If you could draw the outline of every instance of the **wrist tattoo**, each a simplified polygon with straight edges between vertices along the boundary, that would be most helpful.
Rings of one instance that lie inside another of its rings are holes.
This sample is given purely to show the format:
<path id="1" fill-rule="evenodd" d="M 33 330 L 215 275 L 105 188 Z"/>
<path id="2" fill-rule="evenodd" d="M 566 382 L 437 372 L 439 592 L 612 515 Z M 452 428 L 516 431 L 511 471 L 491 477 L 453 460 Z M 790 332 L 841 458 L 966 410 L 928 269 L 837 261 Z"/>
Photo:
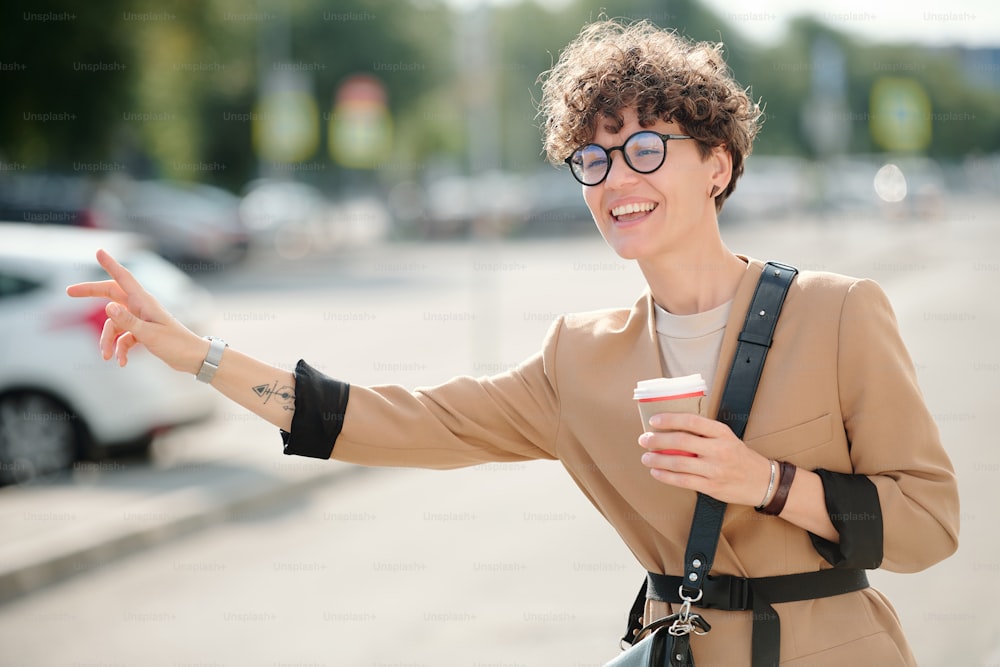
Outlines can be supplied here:
<path id="1" fill-rule="evenodd" d="M 272 398 L 279 402 L 284 410 L 290 411 L 294 410 L 295 395 L 292 387 L 288 385 L 279 385 L 277 381 L 272 384 L 261 384 L 252 387 L 252 391 L 262 399 L 263 404 L 267 404 Z"/>

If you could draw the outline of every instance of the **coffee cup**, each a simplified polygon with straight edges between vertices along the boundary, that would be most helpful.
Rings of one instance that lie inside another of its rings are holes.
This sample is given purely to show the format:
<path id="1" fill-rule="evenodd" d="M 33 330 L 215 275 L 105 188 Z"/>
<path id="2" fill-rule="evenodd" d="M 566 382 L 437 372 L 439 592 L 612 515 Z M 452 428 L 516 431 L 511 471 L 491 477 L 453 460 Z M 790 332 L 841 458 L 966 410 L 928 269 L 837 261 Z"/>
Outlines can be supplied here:
<path id="1" fill-rule="evenodd" d="M 706 383 L 699 373 L 685 376 L 669 378 L 665 377 L 639 381 L 635 387 L 633 397 L 638 406 L 645 431 L 657 431 L 650 424 L 649 420 L 653 415 L 661 413 L 700 413 L 707 389 Z M 665 454 L 695 456 L 691 452 L 670 449 L 655 451 Z"/>

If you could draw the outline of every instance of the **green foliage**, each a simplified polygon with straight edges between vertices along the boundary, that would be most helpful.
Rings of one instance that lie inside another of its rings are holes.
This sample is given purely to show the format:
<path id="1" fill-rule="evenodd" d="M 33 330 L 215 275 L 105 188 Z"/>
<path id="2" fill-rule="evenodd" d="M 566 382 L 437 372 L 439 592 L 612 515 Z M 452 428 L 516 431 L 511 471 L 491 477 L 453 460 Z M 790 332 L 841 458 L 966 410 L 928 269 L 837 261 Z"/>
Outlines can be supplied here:
<path id="1" fill-rule="evenodd" d="M 37 2 L 15 0 L 4 4 L 0 20 L 0 56 L 3 103 L 0 107 L 0 159 L 23 165 L 46 165 L 66 169 L 76 160 L 108 160 L 111 156 L 112 144 L 131 90 L 141 75 L 127 34 L 128 26 L 118 19 L 126 2 L 109 0 L 96 7 L 81 7 L 71 0 L 54 0 L 39 7 Z"/>
<path id="2" fill-rule="evenodd" d="M 423 178 L 429 164 L 457 172 L 493 168 L 529 172 L 542 164 L 535 103 L 539 95 L 538 74 L 548 69 L 580 27 L 600 15 L 652 21 L 698 40 L 723 41 L 732 71 L 765 106 L 766 121 L 755 150 L 760 154 L 812 155 L 817 150 L 805 128 L 803 108 L 816 101 L 815 74 L 826 64 L 813 62 L 815 44 L 823 38 L 843 50 L 846 79 L 837 114 L 846 124 L 842 150 L 854 152 L 879 151 L 868 130 L 871 90 L 881 76 L 909 77 L 921 83 L 931 100 L 932 139 L 926 153 L 939 158 L 1000 151 L 1000 91 L 967 78 L 960 51 L 860 42 L 812 20 L 798 19 L 780 44 L 761 48 L 743 36 L 753 25 L 739 15 L 717 16 L 695 0 L 615 0 L 597 5 L 586 0 L 571 0 L 554 11 L 532 0 L 495 5 L 485 17 L 451 9 L 441 0 L 311 0 L 246 2 L 242 0 L 106 0 L 95 4 L 50 0 L 41 11 L 28 0 L 6 2 L 0 23 L 0 57 L 4 104 L 0 108 L 0 159 L 32 169 L 69 170 L 76 164 L 110 161 L 138 174 L 215 182 L 236 189 L 261 172 L 251 138 L 259 87 L 278 63 L 292 64 L 305 78 L 320 112 L 319 142 L 305 164 L 313 169 L 289 172 L 329 188 L 356 176 L 334 165 L 327 150 L 327 122 L 339 84 L 353 73 L 371 74 L 384 83 L 393 120 L 393 153 L 378 172 L 384 183 Z"/>

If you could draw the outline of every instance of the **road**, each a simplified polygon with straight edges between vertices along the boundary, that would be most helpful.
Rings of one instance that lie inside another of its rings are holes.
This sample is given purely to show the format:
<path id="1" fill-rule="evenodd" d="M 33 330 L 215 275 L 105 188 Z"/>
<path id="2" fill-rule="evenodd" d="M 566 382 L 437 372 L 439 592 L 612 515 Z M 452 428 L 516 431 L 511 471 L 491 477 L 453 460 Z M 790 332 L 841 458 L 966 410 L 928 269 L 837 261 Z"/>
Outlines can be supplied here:
<path id="1" fill-rule="evenodd" d="M 555 463 L 490 465 L 449 472 L 345 468 L 329 485 L 100 567 L 0 607 L 0 666 L 163 665 L 172 667 L 362 665 L 380 666 L 599 665 L 614 654 L 624 615 L 642 575 L 630 555 Z M 628 304 L 642 285 L 637 270 L 613 256 L 594 234 L 593 238 L 376 247 L 288 264 L 265 258 L 208 281 L 219 307 L 215 333 L 263 360 L 289 367 L 301 356 L 328 373 L 359 383 L 399 382 L 411 386 L 438 382 L 458 373 L 486 374 L 506 369 L 536 350 L 552 317 L 559 312 Z M 1000 665 L 1000 602 L 982 592 L 1000 590 L 1000 550 L 995 509 L 1000 503 L 1000 453 L 990 419 L 1000 407 L 1000 350 L 993 343 L 1000 324 L 1000 237 L 992 206 L 958 208 L 949 220 L 908 224 L 863 219 L 821 224 L 740 225 L 724 232 L 731 248 L 752 256 L 878 279 L 891 297 L 926 395 L 959 474 L 963 499 L 961 548 L 954 557 L 918 575 L 875 572 L 872 579 L 894 603 L 922 665 Z M 214 423 L 164 439 L 155 454 L 165 461 L 236 460 L 247 450 L 269 450 L 282 461 L 275 430 L 228 405 Z"/>

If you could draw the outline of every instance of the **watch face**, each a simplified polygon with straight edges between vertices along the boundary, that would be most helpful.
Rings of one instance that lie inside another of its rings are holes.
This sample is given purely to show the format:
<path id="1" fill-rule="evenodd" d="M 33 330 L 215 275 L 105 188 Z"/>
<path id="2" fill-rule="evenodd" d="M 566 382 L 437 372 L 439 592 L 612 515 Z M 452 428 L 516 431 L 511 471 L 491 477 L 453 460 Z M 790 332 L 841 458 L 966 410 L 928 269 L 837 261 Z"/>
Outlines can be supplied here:
<path id="1" fill-rule="evenodd" d="M 208 356 L 206 360 L 207 361 L 216 366 L 219 364 L 223 351 L 227 344 L 221 339 L 215 338 L 211 340 Z"/>

